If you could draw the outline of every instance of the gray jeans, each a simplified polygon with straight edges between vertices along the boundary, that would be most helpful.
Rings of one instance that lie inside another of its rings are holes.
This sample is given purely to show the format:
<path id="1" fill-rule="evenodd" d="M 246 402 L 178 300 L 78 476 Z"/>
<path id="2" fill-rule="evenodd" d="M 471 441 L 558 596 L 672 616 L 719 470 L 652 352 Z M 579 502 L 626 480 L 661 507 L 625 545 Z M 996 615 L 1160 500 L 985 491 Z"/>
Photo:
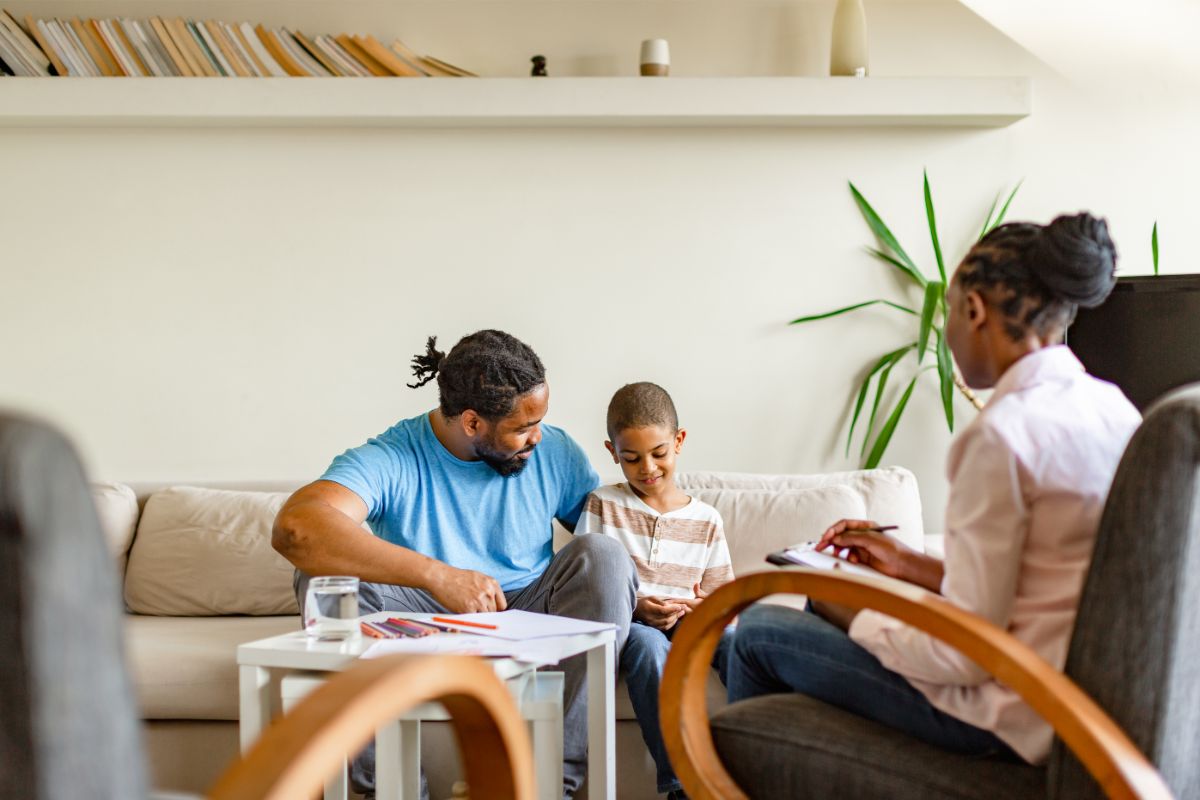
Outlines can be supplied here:
<path id="1" fill-rule="evenodd" d="M 616 539 L 598 534 L 578 535 L 555 555 L 542 575 L 525 587 L 505 593 L 508 608 L 611 623 L 617 626 L 615 652 L 619 655 L 624 645 L 634 611 L 638 581 L 635 567 L 628 553 Z M 582 783 L 586 773 L 587 737 L 586 659 L 583 654 L 568 659 L 558 666 L 564 673 L 564 797 L 571 798 Z M 359 607 L 362 614 L 384 611 L 428 613 L 446 613 L 447 609 L 424 590 L 387 584 L 364 583 L 360 585 Z M 375 757 L 373 744 L 354 759 L 351 769 L 351 780 L 359 791 L 374 791 Z M 309 577 L 297 570 L 294 583 L 298 601 L 303 604 Z"/>

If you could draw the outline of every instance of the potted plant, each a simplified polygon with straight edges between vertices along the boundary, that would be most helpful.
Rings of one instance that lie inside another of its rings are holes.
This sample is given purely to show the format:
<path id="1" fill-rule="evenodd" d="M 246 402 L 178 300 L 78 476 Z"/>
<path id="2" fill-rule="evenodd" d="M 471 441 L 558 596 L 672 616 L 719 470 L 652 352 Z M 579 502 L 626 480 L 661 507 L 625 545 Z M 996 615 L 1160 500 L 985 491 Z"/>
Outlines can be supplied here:
<path id="1" fill-rule="evenodd" d="M 908 287 L 913 296 L 920 295 L 920 307 L 884 299 L 872 299 L 831 311 L 799 317 L 789 324 L 797 325 L 830 318 L 870 307 L 879 306 L 912 316 L 916 327 L 914 340 L 884 353 L 871 363 L 855 397 L 846 447 L 847 456 L 873 383 L 874 393 L 863 432 L 860 452 L 864 469 L 878 466 L 913 393 L 918 380 L 924 372 L 936 370 L 944 414 L 949 430 L 954 430 L 953 394 L 956 388 L 978 409 L 983 405 L 956 373 L 945 336 L 947 274 L 939 237 L 931 189 L 927 172 L 924 176 L 924 207 L 937 268 L 937 278 L 928 276 L 906 252 L 890 229 L 853 183 L 848 183 L 851 193 L 868 226 L 878 241 L 878 247 L 867 247 L 868 253 L 881 262 L 899 271 L 909 283 Z M 893 371 L 907 360 L 915 360 L 916 370 L 877 432 L 875 425 Z M 980 239 L 1003 221 L 1019 187 L 1019 182 L 1000 207 L 1001 192 L 993 202 L 979 234 Z M 934 361 L 926 364 L 927 355 Z"/>

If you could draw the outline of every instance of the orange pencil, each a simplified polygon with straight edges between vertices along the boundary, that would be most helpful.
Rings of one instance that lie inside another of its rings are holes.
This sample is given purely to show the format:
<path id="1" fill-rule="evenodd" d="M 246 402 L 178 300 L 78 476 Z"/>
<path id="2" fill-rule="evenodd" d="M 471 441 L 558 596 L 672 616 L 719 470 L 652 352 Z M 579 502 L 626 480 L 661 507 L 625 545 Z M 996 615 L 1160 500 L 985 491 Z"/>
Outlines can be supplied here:
<path id="1" fill-rule="evenodd" d="M 482 623 L 463 620 L 458 620 L 440 617 L 432 617 L 430 621 L 447 624 L 492 630 L 496 630 L 497 626 L 492 624 Z"/>

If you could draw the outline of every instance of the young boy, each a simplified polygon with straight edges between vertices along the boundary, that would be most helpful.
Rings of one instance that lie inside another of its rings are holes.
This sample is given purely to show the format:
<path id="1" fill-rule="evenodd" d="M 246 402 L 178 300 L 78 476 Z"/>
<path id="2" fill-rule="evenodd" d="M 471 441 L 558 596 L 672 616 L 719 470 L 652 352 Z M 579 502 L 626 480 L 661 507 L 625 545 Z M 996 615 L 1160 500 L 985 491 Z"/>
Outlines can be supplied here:
<path id="1" fill-rule="evenodd" d="M 615 536 L 627 548 L 637 567 L 640 584 L 633 622 L 620 657 L 620 669 L 625 673 L 630 698 L 646 744 L 657 765 L 657 792 L 666 793 L 669 800 L 686 798 L 668 760 L 659 723 L 658 696 L 661 677 L 676 624 L 714 588 L 734 578 L 720 514 L 714 507 L 686 495 L 674 482 L 676 460 L 687 434 L 679 427 L 676 410 L 668 393 L 654 383 L 642 382 L 624 386 L 612 397 L 607 414 L 607 448 L 621 468 L 627 482 L 598 488 L 588 498 L 574 533 L 594 533 Z M 722 661 L 726 643 L 723 639 L 714 662 Z"/>

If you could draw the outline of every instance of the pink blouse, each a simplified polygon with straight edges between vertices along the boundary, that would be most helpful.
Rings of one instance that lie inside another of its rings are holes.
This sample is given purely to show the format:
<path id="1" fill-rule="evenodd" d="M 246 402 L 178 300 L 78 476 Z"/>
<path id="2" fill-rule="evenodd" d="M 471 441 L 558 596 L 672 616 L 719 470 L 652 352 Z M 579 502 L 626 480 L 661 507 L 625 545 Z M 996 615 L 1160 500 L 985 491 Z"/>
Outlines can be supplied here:
<path id="1" fill-rule="evenodd" d="M 948 459 L 949 496 L 945 520 L 946 542 L 942 594 L 950 601 L 993 622 L 1029 646 L 1059 671 L 1063 667 L 1102 509 L 1121 454 L 1141 417 L 1117 387 L 1090 377 L 1065 345 L 1038 350 L 1020 359 L 1002 375 L 987 406 L 953 443 Z M 890 669 L 904 676 L 939 709 L 974 726 L 991 731 L 1027 761 L 1038 764 L 1049 756 L 1052 728 L 1010 690 L 952 648 L 915 629 L 877 612 L 865 611 L 856 616 L 849 635 Z"/>

